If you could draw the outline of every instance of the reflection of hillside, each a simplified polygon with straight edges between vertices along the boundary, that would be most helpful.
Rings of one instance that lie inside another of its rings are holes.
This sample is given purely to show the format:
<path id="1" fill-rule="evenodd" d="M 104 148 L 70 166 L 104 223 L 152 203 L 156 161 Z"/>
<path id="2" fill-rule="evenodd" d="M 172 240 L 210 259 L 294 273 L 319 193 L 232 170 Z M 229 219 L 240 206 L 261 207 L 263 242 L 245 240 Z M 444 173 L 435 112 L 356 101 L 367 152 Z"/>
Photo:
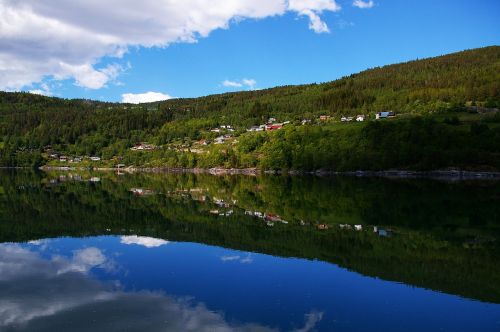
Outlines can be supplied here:
<path id="1" fill-rule="evenodd" d="M 291 256 L 328 261 L 365 274 L 488 301 L 500 302 L 500 264 L 498 243 L 499 225 L 499 188 L 494 185 L 449 184 L 423 181 L 391 181 L 374 179 L 335 179 L 263 177 L 217 177 L 202 175 L 148 175 L 118 176 L 101 174 L 101 182 L 60 182 L 57 186 L 47 184 L 59 174 L 38 175 L 18 172 L 0 179 L 5 195 L 0 196 L 0 241 L 19 241 L 67 235 L 78 236 L 101 234 L 107 229 L 114 234 L 133 234 L 180 241 L 191 241 L 282 256 Z M 384 225 L 395 230 L 397 234 L 391 238 L 381 237 L 367 226 L 361 231 L 338 227 L 340 223 L 356 223 L 368 225 Z M 273 227 L 267 227 L 266 219 L 244 213 L 250 211 L 278 215 L 289 224 L 275 222 Z M 158 194 L 140 198 L 129 192 L 130 188 L 148 188 Z M 318 230 L 317 224 L 329 225 L 328 229 Z M 217 215 L 209 212 L 218 209 Z"/>

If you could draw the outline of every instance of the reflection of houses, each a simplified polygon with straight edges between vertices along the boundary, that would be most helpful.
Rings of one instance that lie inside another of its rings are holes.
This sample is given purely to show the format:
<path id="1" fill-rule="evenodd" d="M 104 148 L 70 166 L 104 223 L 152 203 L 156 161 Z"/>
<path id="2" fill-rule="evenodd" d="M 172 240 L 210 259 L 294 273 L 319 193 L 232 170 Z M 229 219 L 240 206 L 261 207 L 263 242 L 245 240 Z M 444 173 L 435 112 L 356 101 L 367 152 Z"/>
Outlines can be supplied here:
<path id="1" fill-rule="evenodd" d="M 257 211 L 245 211 L 245 214 L 250 216 L 254 216 L 260 218 L 264 218 L 264 213 Z"/>
<path id="2" fill-rule="evenodd" d="M 265 217 L 266 220 L 273 222 L 281 222 L 282 220 L 280 216 L 272 214 L 266 214 Z"/>
<path id="3" fill-rule="evenodd" d="M 377 226 L 374 226 L 373 231 L 375 233 L 379 236 L 382 237 L 391 237 L 393 233 L 392 230 L 388 229 L 381 228 Z"/>
<path id="4" fill-rule="evenodd" d="M 229 211 L 219 213 L 219 216 L 224 216 L 228 217 L 232 215 L 235 212 L 232 210 L 227 210 Z"/>
<path id="5" fill-rule="evenodd" d="M 230 206 L 230 204 L 226 202 L 222 199 L 219 199 L 214 197 L 213 200 L 214 203 L 220 207 L 229 208 Z"/>
<path id="6" fill-rule="evenodd" d="M 136 196 L 145 196 L 154 195 L 155 193 L 154 191 L 150 189 L 138 188 L 132 188 L 130 191 Z"/>

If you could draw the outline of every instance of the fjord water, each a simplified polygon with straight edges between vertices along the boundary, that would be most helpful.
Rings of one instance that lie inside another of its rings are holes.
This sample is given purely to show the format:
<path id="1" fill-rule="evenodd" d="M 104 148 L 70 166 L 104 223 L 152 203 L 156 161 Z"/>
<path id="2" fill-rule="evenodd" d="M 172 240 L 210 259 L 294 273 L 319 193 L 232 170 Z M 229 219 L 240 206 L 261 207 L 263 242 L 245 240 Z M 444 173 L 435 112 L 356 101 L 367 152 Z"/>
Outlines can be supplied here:
<path id="1" fill-rule="evenodd" d="M 493 181 L 448 182 L 418 179 L 345 178 L 341 177 L 221 176 L 185 174 L 41 173 L 2 170 L 0 181 L 0 330 L 17 331 L 370 331 L 500 331 L 500 185 Z"/>

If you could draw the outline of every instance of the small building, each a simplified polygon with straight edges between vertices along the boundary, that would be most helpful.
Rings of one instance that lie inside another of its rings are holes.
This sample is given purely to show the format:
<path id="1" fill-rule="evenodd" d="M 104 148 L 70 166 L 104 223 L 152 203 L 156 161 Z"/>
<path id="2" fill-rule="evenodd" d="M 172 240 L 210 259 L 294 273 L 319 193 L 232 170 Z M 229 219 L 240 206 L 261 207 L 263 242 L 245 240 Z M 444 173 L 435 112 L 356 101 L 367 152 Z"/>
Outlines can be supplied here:
<path id="1" fill-rule="evenodd" d="M 321 115 L 320 118 L 321 121 L 326 121 L 330 120 L 331 116 L 327 115 Z"/>
<path id="2" fill-rule="evenodd" d="M 132 151 L 139 151 L 150 150 L 154 150 L 156 147 L 154 145 L 146 143 L 137 143 L 139 144 L 135 144 L 134 147 L 131 148 Z"/>
<path id="3" fill-rule="evenodd" d="M 59 159 L 60 162 L 67 162 L 68 161 L 68 157 L 66 156 L 60 156 Z"/>
<path id="4" fill-rule="evenodd" d="M 223 144 L 225 142 L 225 138 L 224 136 L 220 136 L 218 137 L 214 140 L 214 144 Z"/>
<path id="5" fill-rule="evenodd" d="M 265 129 L 266 131 L 270 131 L 282 129 L 283 125 L 284 124 L 270 124 L 266 125 Z"/>
<path id="6" fill-rule="evenodd" d="M 394 117 L 396 116 L 394 112 L 390 111 L 385 111 L 387 112 L 380 112 L 376 113 L 376 119 L 381 119 Z"/>
<path id="7" fill-rule="evenodd" d="M 260 126 L 253 126 L 250 128 L 246 130 L 249 132 L 255 132 L 264 131 L 265 127 L 264 125 L 264 127 Z"/>
<path id="8" fill-rule="evenodd" d="M 365 121 L 365 116 L 363 115 L 357 115 L 356 120 L 357 122 L 361 122 Z"/>
<path id="9" fill-rule="evenodd" d="M 355 225 L 354 228 L 356 231 L 362 231 L 363 230 L 363 226 L 361 225 Z"/>
<path id="10" fill-rule="evenodd" d="M 205 146 L 209 145 L 210 142 L 208 140 L 202 139 L 198 141 L 198 144 L 201 145 Z"/>
<path id="11" fill-rule="evenodd" d="M 311 122 L 311 120 L 309 119 L 303 119 L 302 121 L 302 125 L 310 124 Z"/>
<path id="12" fill-rule="evenodd" d="M 272 117 L 271 116 L 268 120 L 268 121 L 269 124 L 273 123 L 277 121 L 276 118 Z"/>
<path id="13" fill-rule="evenodd" d="M 90 159 L 92 161 L 99 161 L 102 159 L 100 157 L 96 156 L 91 156 Z"/>
<path id="14" fill-rule="evenodd" d="M 329 229 L 329 226 L 326 224 L 319 224 L 318 226 L 317 224 L 317 229 L 321 230 L 325 230 Z"/>

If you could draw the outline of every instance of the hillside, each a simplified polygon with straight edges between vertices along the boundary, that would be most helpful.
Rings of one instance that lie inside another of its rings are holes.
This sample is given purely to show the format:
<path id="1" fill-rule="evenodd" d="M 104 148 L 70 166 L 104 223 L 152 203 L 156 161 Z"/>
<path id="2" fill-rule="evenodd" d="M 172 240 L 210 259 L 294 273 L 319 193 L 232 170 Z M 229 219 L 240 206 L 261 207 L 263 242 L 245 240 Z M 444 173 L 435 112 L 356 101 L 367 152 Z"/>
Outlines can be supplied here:
<path id="1" fill-rule="evenodd" d="M 114 165 L 120 162 L 126 165 L 165 167 L 256 167 L 264 169 L 341 170 L 402 168 L 409 169 L 453 168 L 500 170 L 500 117 L 493 109 L 500 107 L 500 46 L 492 46 L 438 57 L 371 69 L 329 83 L 279 87 L 263 90 L 232 93 L 189 99 L 176 99 L 158 103 L 137 105 L 117 104 L 83 100 L 67 100 L 33 95 L 26 93 L 0 93 L 0 166 L 40 165 L 45 163 L 60 164 L 58 160 L 51 160 L 48 155 L 68 155 L 68 160 L 82 160 L 82 165 Z M 394 111 L 397 119 L 356 123 L 340 123 L 340 117 L 362 114 L 373 120 L 377 111 Z M 246 128 L 264 123 L 270 118 L 291 122 L 282 130 L 267 133 L 246 133 Z M 155 148 L 151 151 L 133 152 L 129 149 L 139 142 L 148 142 Z M 212 141 L 221 134 L 232 135 L 218 145 L 202 146 L 198 140 Z M 214 132 L 220 125 L 231 125 L 235 132 Z M 103 160 L 96 164 L 85 161 L 85 156 L 100 156 Z M 478 106 L 492 112 L 480 115 L 472 106 Z M 332 117 L 327 121 L 318 120 L 321 115 Z M 311 120 L 302 127 L 301 120 Z"/>

